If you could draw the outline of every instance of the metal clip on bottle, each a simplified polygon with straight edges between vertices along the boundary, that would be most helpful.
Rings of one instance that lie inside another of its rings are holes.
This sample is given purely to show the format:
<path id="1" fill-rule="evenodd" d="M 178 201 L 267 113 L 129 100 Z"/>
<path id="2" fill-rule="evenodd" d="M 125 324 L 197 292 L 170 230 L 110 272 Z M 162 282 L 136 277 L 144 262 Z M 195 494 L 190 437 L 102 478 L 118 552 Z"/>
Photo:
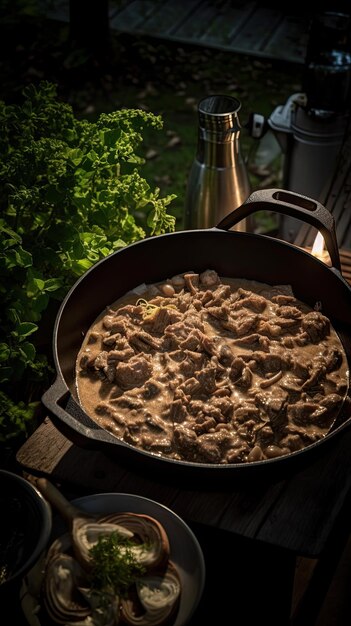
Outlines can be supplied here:
<path id="1" fill-rule="evenodd" d="M 187 188 L 185 206 L 185 229 L 210 228 L 214 226 L 229 213 L 242 204 L 250 194 L 250 187 L 246 167 L 241 154 L 239 140 L 241 127 L 239 121 L 238 115 L 241 105 L 240 101 L 232 97 L 221 95 L 213 95 L 200 100 L 198 107 L 198 116 L 199 120 L 197 154 L 190 171 Z M 246 224 L 244 220 L 234 227 L 242 231 L 246 229 Z"/>

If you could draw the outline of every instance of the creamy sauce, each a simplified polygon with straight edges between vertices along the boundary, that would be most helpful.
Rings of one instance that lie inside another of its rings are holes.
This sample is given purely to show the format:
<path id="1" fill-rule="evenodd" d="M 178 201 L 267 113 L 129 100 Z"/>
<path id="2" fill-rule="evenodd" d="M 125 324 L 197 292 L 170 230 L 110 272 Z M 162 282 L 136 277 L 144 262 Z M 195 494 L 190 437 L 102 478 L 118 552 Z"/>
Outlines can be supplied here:
<path id="1" fill-rule="evenodd" d="M 182 460 L 211 463 L 241 463 L 281 456 L 302 448 L 325 436 L 339 411 L 348 388 L 348 365 L 340 339 L 327 318 L 295 298 L 289 286 L 272 286 L 254 281 L 220 278 L 210 269 L 199 276 L 191 272 L 146 288 L 142 293 L 129 293 L 103 312 L 90 328 L 78 356 L 76 372 L 78 396 L 86 413 L 116 437 L 150 452 Z"/>

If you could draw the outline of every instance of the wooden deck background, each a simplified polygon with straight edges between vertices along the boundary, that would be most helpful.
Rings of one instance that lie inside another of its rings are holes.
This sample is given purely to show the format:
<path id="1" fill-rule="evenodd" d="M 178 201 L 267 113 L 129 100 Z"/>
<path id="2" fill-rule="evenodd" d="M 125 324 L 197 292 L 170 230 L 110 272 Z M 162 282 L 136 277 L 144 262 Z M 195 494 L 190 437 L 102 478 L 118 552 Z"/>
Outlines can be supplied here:
<path id="1" fill-rule="evenodd" d="M 310 17 L 308 10 L 302 10 L 299 3 L 289 3 L 267 2 L 265 7 L 260 2 L 233 0 L 128 0 L 110 0 L 109 7 L 110 29 L 124 33 L 151 36 L 159 39 L 174 41 L 185 44 L 200 45 L 262 58 L 302 64 L 305 58 Z M 69 0 L 42 0 L 43 11 L 48 18 L 69 21 Z"/>

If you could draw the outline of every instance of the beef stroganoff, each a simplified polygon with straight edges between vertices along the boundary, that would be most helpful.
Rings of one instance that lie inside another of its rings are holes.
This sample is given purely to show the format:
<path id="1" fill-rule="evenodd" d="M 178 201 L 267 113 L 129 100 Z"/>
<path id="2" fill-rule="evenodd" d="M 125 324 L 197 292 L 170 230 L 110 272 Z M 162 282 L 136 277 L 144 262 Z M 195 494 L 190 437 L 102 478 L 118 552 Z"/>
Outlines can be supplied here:
<path id="1" fill-rule="evenodd" d="M 78 355 L 76 373 L 78 397 L 85 412 L 102 427 L 124 442 L 154 454 L 188 462 L 226 464 L 253 462 L 286 455 L 316 442 L 328 433 L 343 403 L 349 382 L 348 362 L 339 337 L 326 316 L 297 299 L 288 285 L 273 286 L 250 280 L 220 277 L 214 270 L 208 269 L 199 274 L 189 271 L 153 285 L 139 287 L 114 303 L 100 315 L 88 331 Z"/>

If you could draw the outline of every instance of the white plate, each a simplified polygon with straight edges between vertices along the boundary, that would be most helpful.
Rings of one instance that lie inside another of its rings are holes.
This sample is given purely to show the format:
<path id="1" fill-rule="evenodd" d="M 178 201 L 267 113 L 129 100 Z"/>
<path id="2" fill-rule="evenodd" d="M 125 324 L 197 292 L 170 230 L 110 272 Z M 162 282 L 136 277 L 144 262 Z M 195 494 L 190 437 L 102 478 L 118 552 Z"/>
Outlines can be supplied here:
<path id="1" fill-rule="evenodd" d="M 128 512 L 145 514 L 153 517 L 161 523 L 166 531 L 170 542 L 170 557 L 176 566 L 180 576 L 182 589 L 179 609 L 175 620 L 172 626 L 183 626 L 188 623 L 198 605 L 202 595 L 205 581 L 205 564 L 202 550 L 196 537 L 187 524 L 175 513 L 163 505 L 152 500 L 136 495 L 120 493 L 105 493 L 86 496 L 73 500 L 72 503 L 83 510 L 89 513 L 107 514 L 111 513 Z"/>

